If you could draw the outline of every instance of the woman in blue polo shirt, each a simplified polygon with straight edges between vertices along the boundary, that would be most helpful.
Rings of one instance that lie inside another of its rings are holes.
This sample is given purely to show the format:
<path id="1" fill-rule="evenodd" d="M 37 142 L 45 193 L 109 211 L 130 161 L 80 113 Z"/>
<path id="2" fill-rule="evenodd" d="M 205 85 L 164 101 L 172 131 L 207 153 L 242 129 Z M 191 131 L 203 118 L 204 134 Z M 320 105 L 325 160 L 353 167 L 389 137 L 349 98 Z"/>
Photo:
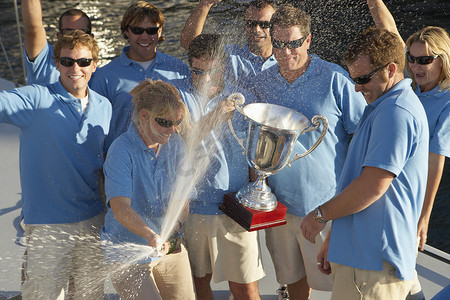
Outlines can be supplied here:
<path id="1" fill-rule="evenodd" d="M 182 244 L 168 255 L 170 243 L 162 244 L 162 256 L 156 257 L 147 256 L 137 259 L 130 258 L 130 248 L 124 245 L 147 245 L 155 248 L 159 247 L 162 220 L 168 204 L 179 165 L 185 149 L 183 139 L 176 133 L 186 128 L 188 113 L 176 89 L 172 85 L 159 81 L 148 80 L 141 83 L 130 92 L 133 97 L 134 110 L 131 123 L 127 131 L 115 140 L 109 150 L 104 167 L 106 192 L 108 204 L 108 211 L 102 233 L 106 261 L 111 265 L 110 274 L 114 287 L 122 299 L 195 299 L 189 262 L 186 250 Z"/>

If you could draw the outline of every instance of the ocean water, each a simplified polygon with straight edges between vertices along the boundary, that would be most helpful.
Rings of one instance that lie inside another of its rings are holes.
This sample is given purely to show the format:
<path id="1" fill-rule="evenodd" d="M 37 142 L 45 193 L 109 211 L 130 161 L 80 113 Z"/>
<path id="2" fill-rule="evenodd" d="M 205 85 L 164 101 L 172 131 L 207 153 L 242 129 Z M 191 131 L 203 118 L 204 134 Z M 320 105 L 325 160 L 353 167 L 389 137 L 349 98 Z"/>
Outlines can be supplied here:
<path id="1" fill-rule="evenodd" d="M 306 10 L 312 17 L 312 44 L 310 52 L 315 53 L 324 59 L 341 64 L 341 57 L 348 44 L 353 40 L 355 34 L 373 24 L 365 0 L 284 0 L 277 3 L 290 3 Z M 58 16 L 62 11 L 74 7 L 82 9 L 93 19 L 93 32 L 100 46 L 100 65 L 104 65 L 121 54 L 122 47 L 126 44 L 121 34 L 119 25 L 123 14 L 131 1 L 111 0 L 107 1 L 97 0 L 91 1 L 83 0 L 77 1 L 65 0 L 42 0 L 43 16 L 49 40 L 53 43 L 56 37 L 56 28 Z M 404 39 L 423 26 L 430 25 L 440 26 L 450 31 L 450 0 L 430 0 L 426 1 L 412 0 L 385 0 L 386 4 L 396 19 L 400 33 Z M 0 0 L 0 76 L 24 85 L 20 37 L 17 26 L 15 2 L 19 8 L 18 16 L 20 21 L 20 0 Z M 186 0 L 150 1 L 162 10 L 166 18 L 164 32 L 166 39 L 158 48 L 162 51 L 186 61 L 186 51 L 179 46 L 179 36 L 186 20 L 198 2 Z M 431 219 L 428 237 L 428 244 L 450 253 L 450 162 L 447 158 L 443 177 L 438 193 Z M 213 7 L 205 27 L 205 32 L 220 32 L 231 40 L 241 42 L 244 37 L 242 23 L 245 1 L 225 0 Z"/>

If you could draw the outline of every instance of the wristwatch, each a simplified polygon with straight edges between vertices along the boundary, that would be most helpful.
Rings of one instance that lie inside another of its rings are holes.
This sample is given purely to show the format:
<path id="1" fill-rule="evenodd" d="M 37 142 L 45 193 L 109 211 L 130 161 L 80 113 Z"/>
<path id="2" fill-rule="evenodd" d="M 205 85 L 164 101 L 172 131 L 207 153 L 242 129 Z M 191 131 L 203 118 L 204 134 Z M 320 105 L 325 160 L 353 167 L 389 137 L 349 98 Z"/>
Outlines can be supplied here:
<path id="1" fill-rule="evenodd" d="M 320 223 L 326 223 L 327 221 L 327 220 L 323 218 L 322 213 L 320 209 L 320 205 L 319 207 L 317 207 L 314 211 L 313 215 L 314 219 L 318 221 Z"/>

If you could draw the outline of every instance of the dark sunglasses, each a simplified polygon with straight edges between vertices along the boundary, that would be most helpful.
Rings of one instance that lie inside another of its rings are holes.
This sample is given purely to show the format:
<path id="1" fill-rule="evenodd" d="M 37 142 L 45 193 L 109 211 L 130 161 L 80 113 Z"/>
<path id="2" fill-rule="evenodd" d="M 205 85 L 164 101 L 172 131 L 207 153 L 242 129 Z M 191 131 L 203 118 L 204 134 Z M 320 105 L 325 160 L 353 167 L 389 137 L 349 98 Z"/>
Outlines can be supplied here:
<path id="1" fill-rule="evenodd" d="M 79 30 L 87 34 L 91 34 L 91 29 L 84 29 L 76 28 L 78 29 L 68 28 L 63 28 L 60 30 L 62 34 L 65 34 L 75 30 Z"/>
<path id="2" fill-rule="evenodd" d="M 270 21 L 263 21 L 249 20 L 245 20 L 245 25 L 250 28 L 254 28 L 258 26 L 263 29 L 271 28 L 270 27 L 271 25 Z"/>
<path id="3" fill-rule="evenodd" d="M 133 34 L 135 34 L 139 35 L 144 33 L 144 31 L 149 35 L 153 35 L 157 34 L 160 27 L 150 27 L 146 28 L 131 26 L 129 26 L 130 29 Z"/>
<path id="4" fill-rule="evenodd" d="M 69 57 L 60 57 L 59 60 L 60 64 L 66 67 L 72 67 L 76 61 L 79 67 L 87 67 L 91 65 L 91 62 L 94 60 L 91 58 L 87 58 L 73 59 Z"/>
<path id="5" fill-rule="evenodd" d="M 191 68 L 191 72 L 196 75 L 199 76 L 203 76 L 207 74 L 209 75 L 213 75 L 219 72 L 222 68 L 218 67 L 219 68 L 215 68 L 208 70 L 202 70 L 195 68 Z"/>
<path id="6" fill-rule="evenodd" d="M 375 73 L 389 65 L 389 62 L 388 64 L 381 66 L 375 69 L 371 72 L 369 74 L 360 76 L 355 78 L 350 78 L 356 83 L 362 85 L 362 84 L 366 84 L 371 81 L 371 78 Z"/>
<path id="7" fill-rule="evenodd" d="M 177 127 L 178 126 L 182 123 L 183 119 L 181 119 L 177 121 L 168 120 L 163 118 L 154 118 L 155 122 L 160 126 L 165 128 L 169 128 L 173 126 Z"/>
<path id="8" fill-rule="evenodd" d="M 429 56 L 425 56 L 415 57 L 409 54 L 409 52 L 407 52 L 406 55 L 407 60 L 409 63 L 413 63 L 416 61 L 418 64 L 423 65 L 431 64 L 439 55 Z"/>
<path id="9" fill-rule="evenodd" d="M 295 49 L 301 47 L 305 40 L 306 40 L 307 36 L 305 36 L 301 38 L 300 39 L 286 42 L 284 41 L 277 40 L 272 38 L 272 46 L 277 49 L 284 49 L 286 48 L 291 49 Z"/>

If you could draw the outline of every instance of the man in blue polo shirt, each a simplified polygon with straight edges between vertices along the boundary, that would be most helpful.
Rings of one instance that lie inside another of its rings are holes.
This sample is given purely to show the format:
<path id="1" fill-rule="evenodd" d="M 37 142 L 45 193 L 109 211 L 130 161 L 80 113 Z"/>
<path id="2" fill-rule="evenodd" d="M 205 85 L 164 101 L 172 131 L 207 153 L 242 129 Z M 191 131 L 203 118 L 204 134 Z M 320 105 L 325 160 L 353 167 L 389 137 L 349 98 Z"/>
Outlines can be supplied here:
<path id="1" fill-rule="evenodd" d="M 357 36 L 344 55 L 344 60 L 355 83 L 355 89 L 363 94 L 368 104 L 352 140 L 339 183 L 336 196 L 327 202 L 319 206 L 305 217 L 301 226 L 304 237 L 313 242 L 316 234 L 324 227 L 327 220 L 333 220 L 331 232 L 317 258 L 319 267 L 325 273 L 332 271 L 333 277 L 332 299 L 405 299 L 411 288 L 415 273 L 417 226 L 425 193 L 427 178 L 429 133 L 427 119 L 424 109 L 411 87 L 411 80 L 403 77 L 404 59 L 404 49 L 398 35 L 383 29 L 370 28 Z"/>
<path id="2" fill-rule="evenodd" d="M 113 108 L 113 139 L 126 131 L 131 119 L 131 103 L 132 97 L 129 93 L 139 82 L 146 79 L 161 80 L 176 85 L 189 75 L 189 68 L 182 61 L 156 50 L 157 45 L 165 39 L 162 32 L 165 23 L 165 19 L 161 11 L 153 5 L 144 1 L 139 1 L 130 5 L 126 11 L 121 22 L 121 29 L 123 37 L 129 42 L 129 46 L 124 47 L 121 56 L 103 67 L 98 69 L 93 78 L 91 84 L 92 88 L 109 99 Z"/>
<path id="3" fill-rule="evenodd" d="M 53 46 L 48 43 L 47 37 L 42 18 L 42 9 L 40 0 L 24 0 L 21 2 L 22 10 L 22 18 L 24 26 L 25 42 L 25 65 L 27 73 L 27 84 L 45 84 L 57 82 L 59 79 L 59 73 L 53 59 Z M 72 30 L 77 29 L 84 31 L 86 33 L 91 34 L 91 20 L 84 12 L 78 9 L 69 9 L 59 16 L 57 37 L 58 39 L 64 34 Z"/>
<path id="4" fill-rule="evenodd" d="M 205 168 L 201 181 L 197 185 L 197 197 L 190 202 L 190 214 L 183 225 L 184 237 L 190 260 L 198 299 L 212 299 L 212 293 L 210 285 L 211 278 L 216 282 L 228 281 L 231 292 L 235 299 L 259 299 L 259 294 L 257 281 L 265 275 L 262 265 L 257 232 L 249 232 L 223 213 L 218 207 L 223 202 L 225 194 L 237 191 L 249 182 L 249 169 L 241 147 L 235 139 L 226 123 L 220 122 L 221 118 L 214 114 L 225 103 L 224 99 L 228 98 L 232 93 L 241 92 L 249 103 L 254 101 L 254 97 L 246 91 L 224 80 L 224 68 L 225 54 L 221 37 L 216 34 L 201 34 L 194 39 L 189 47 L 189 60 L 193 79 L 186 81 L 186 88 L 180 89 L 180 94 L 190 110 L 191 117 L 196 124 L 192 128 L 201 128 L 202 132 L 214 128 L 211 132 L 199 135 L 195 129 L 193 135 L 202 136 L 202 142 L 186 141 L 197 147 L 198 162 L 193 167 Z M 242 139 L 246 126 L 246 122 L 241 114 L 235 113 L 231 121 L 236 132 Z"/>
<path id="5" fill-rule="evenodd" d="M 112 109 L 108 100 L 88 88 L 88 82 L 96 68 L 98 60 L 98 47 L 93 37 L 78 30 L 62 37 L 56 44 L 54 54 L 56 65 L 61 75 L 58 82 L 44 86 L 32 85 L 8 91 L 0 92 L 0 121 L 20 128 L 20 173 L 25 229 L 27 241 L 24 268 L 25 279 L 22 285 L 22 299 L 55 299 L 66 290 L 69 275 L 73 280 L 78 288 L 72 291 L 74 299 L 103 299 L 102 249 L 99 243 L 99 232 L 103 225 L 105 211 L 105 207 L 98 189 L 98 174 L 103 164 L 103 158 L 106 151 L 104 141 L 109 132 L 112 113 Z"/>
<path id="6" fill-rule="evenodd" d="M 310 16 L 300 9 L 290 6 L 283 6 L 276 11 L 271 20 L 272 25 L 271 32 L 273 51 L 278 63 L 258 75 L 252 85 L 251 90 L 257 97 L 258 101 L 276 104 L 296 110 L 310 119 L 315 115 L 323 115 L 328 119 L 329 127 L 322 143 L 310 154 L 296 161 L 276 174 L 268 176 L 268 183 L 278 200 L 287 207 L 286 225 L 266 229 L 266 243 L 271 254 L 279 283 L 288 285 L 290 299 L 309 299 L 310 287 L 320 290 L 331 290 L 332 284 L 331 279 L 318 271 L 316 265 L 316 256 L 329 228 L 324 229 L 314 245 L 303 238 L 299 226 L 303 217 L 334 195 L 337 183 L 347 152 L 350 134 L 354 132 L 366 104 L 361 94 L 356 93 L 347 72 L 337 65 L 324 61 L 317 56 L 308 54 L 311 41 L 310 26 Z M 294 146 L 293 153 L 302 154 L 313 145 L 318 138 L 321 130 L 316 130 L 299 136 Z"/>
<path id="7" fill-rule="evenodd" d="M 276 64 L 276 60 L 272 53 L 272 46 L 269 32 L 270 24 L 270 19 L 275 11 L 275 5 L 273 1 L 269 0 L 253 0 L 249 5 L 245 12 L 246 44 L 242 47 L 237 44 L 232 43 L 225 46 L 225 50 L 227 54 L 227 68 L 225 73 L 227 81 L 238 86 L 246 87 L 247 83 L 254 77 L 262 71 Z M 180 43 L 183 48 L 188 49 L 190 42 L 197 36 L 202 33 L 208 13 L 214 4 L 223 0 L 201 0 L 186 22 L 180 38 Z"/>

